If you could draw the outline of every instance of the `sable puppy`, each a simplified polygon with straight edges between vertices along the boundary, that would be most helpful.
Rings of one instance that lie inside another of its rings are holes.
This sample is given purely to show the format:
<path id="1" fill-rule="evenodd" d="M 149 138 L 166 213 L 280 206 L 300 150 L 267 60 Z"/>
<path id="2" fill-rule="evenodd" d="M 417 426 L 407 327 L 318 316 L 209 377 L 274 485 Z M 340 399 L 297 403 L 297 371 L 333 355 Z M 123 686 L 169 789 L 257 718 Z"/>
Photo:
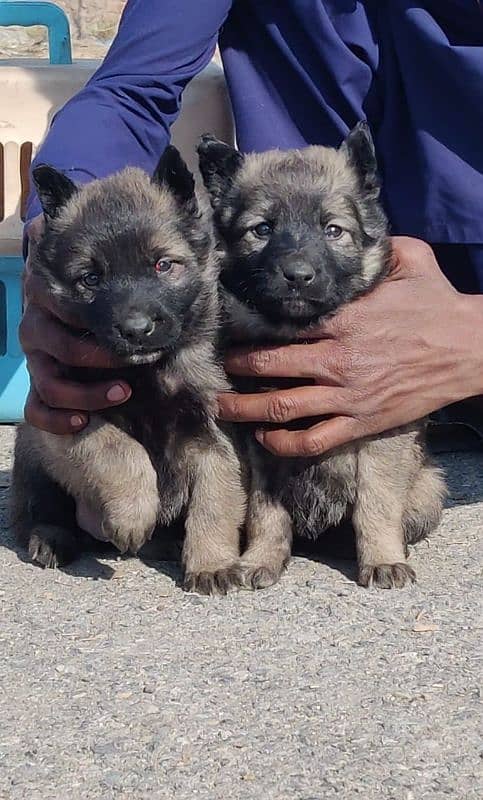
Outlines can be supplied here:
<path id="1" fill-rule="evenodd" d="M 207 134 L 199 146 L 200 166 L 211 200 L 223 257 L 221 273 L 225 314 L 224 329 L 225 346 L 293 342 L 304 331 L 375 285 L 384 275 L 388 266 L 389 246 L 387 223 L 379 202 L 379 188 L 374 148 L 367 125 L 360 123 L 338 150 L 320 147 L 284 152 L 276 151 L 245 156 Z M 315 539 L 327 528 L 350 518 L 355 529 L 361 585 L 402 586 L 416 577 L 406 560 L 407 544 L 424 537 L 438 524 L 445 487 L 439 472 L 427 462 L 421 423 L 343 447 L 323 457 L 283 459 L 273 457 L 254 441 L 253 428 L 247 425 L 245 438 L 250 452 L 252 479 L 247 526 L 247 549 L 243 557 L 247 583 L 256 588 L 275 583 L 290 555 L 292 532 Z M 256 392 L 256 382 L 239 381 L 238 389 Z"/>
<path id="2" fill-rule="evenodd" d="M 183 518 L 186 532 L 182 557 L 186 587 L 207 593 L 226 590 L 238 582 L 239 529 L 244 520 L 245 498 L 241 483 L 239 463 L 231 441 L 214 421 L 215 395 L 228 384 L 213 350 L 218 322 L 218 272 L 210 230 L 199 211 L 192 176 L 174 146 L 166 149 L 151 180 L 143 171 L 131 168 L 78 189 L 70 179 L 47 165 L 35 168 L 33 176 L 45 215 L 46 230 L 33 259 L 33 271 L 43 277 L 62 307 L 75 314 L 88 331 L 124 365 L 118 371 L 133 387 L 132 398 L 123 405 L 93 415 L 87 428 L 77 435 L 55 436 L 24 425 L 18 431 L 13 472 L 12 516 L 19 540 L 28 547 L 32 559 L 45 566 L 63 565 L 76 558 L 87 544 L 87 536 L 76 523 L 75 500 L 102 513 L 104 536 L 122 551 L 137 552 L 156 529 Z M 79 370 L 68 370 L 69 377 L 79 378 Z"/>

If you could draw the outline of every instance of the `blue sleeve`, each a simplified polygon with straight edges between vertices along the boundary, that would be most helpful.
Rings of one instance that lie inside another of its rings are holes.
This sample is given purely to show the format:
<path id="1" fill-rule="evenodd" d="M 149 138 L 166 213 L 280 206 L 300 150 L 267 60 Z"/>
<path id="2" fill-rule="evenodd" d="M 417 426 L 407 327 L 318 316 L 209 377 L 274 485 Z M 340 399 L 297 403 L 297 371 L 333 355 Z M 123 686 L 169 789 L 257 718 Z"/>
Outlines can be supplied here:
<path id="1" fill-rule="evenodd" d="M 169 129 L 179 113 L 182 92 L 187 83 L 209 63 L 215 49 L 218 33 L 232 5 L 229 0 L 128 0 L 117 35 L 103 63 L 85 87 L 57 113 L 47 136 L 32 163 L 47 163 L 70 173 L 74 181 L 83 182 L 112 173 L 129 164 L 151 171 L 169 140 Z M 40 206 L 35 193 L 31 191 L 27 209 L 27 222 L 40 212 Z"/>

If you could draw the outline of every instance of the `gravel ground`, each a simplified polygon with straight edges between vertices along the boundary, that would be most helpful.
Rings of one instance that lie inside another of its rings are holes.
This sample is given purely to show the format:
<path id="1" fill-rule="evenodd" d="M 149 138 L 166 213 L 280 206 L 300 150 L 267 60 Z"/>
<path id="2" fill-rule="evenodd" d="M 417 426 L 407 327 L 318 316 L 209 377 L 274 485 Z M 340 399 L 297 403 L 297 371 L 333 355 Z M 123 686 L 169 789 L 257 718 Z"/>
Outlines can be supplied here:
<path id="1" fill-rule="evenodd" d="M 400 591 L 363 590 L 353 583 L 351 562 L 323 563 L 296 558 L 279 586 L 256 594 L 245 592 L 214 599 L 186 595 L 175 585 L 173 566 L 134 559 L 85 559 L 68 572 L 43 571 L 21 560 L 6 532 L 2 533 L 1 646 L 0 796 L 2 800 L 121 799 L 291 800 L 455 798 L 473 800 L 482 796 L 478 775 L 479 679 L 477 661 L 479 572 L 476 541 L 483 528 L 482 456 L 467 453 L 444 456 L 442 462 L 448 471 L 451 497 L 439 532 L 412 552 L 419 584 Z M 4 515 L 13 430 L 0 430 L 0 512 Z"/>

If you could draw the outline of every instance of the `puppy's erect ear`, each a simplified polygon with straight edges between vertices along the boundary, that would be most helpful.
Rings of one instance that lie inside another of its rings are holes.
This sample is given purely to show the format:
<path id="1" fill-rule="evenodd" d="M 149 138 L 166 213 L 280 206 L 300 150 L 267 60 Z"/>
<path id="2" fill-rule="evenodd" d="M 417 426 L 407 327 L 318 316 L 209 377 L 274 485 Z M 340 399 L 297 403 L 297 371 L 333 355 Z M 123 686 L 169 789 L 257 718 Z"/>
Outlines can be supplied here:
<path id="1" fill-rule="evenodd" d="M 377 171 L 377 163 L 374 144 L 370 130 L 367 122 L 361 121 L 354 127 L 340 147 L 341 152 L 345 153 L 349 162 L 357 173 L 362 191 L 366 194 L 377 197 L 379 193 L 379 181 Z"/>
<path id="2" fill-rule="evenodd" d="M 32 174 L 35 187 L 44 213 L 46 217 L 51 218 L 56 217 L 60 210 L 67 202 L 78 190 L 75 184 L 66 175 L 52 167 L 47 165 L 39 165 L 33 169 Z"/>
<path id="3" fill-rule="evenodd" d="M 213 207 L 217 207 L 227 190 L 231 187 L 234 178 L 244 161 L 243 155 L 233 147 L 217 139 L 210 134 L 204 134 L 198 148 L 200 170 Z"/>
<path id="4" fill-rule="evenodd" d="M 160 159 L 152 177 L 152 182 L 157 185 L 169 189 L 175 197 L 178 203 L 190 214 L 198 214 L 198 206 L 195 191 L 195 183 L 194 178 L 176 147 L 172 145 L 168 145 L 164 151 Z"/>

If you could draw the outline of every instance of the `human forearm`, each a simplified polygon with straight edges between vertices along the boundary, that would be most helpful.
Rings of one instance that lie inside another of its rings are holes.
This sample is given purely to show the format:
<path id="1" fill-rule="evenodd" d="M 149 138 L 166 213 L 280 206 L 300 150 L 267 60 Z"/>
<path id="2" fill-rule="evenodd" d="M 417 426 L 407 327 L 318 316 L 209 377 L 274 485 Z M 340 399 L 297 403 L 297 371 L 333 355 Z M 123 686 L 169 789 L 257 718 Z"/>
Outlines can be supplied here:
<path id="1" fill-rule="evenodd" d="M 218 32 L 230 8 L 230 0 L 210 0 L 201 4 L 194 0 L 166 0 L 161 4 L 153 4 L 148 0 L 128 0 L 118 33 L 108 54 L 99 69 L 83 90 L 70 100 L 56 116 L 50 130 L 33 163 L 48 163 L 69 173 L 74 180 L 82 182 L 109 174 L 129 165 L 139 166 L 151 173 L 169 138 L 169 128 L 178 115 L 182 92 L 187 83 L 207 65 L 213 54 Z M 27 216 L 28 221 L 41 212 L 36 196 L 32 193 L 29 202 Z"/>

